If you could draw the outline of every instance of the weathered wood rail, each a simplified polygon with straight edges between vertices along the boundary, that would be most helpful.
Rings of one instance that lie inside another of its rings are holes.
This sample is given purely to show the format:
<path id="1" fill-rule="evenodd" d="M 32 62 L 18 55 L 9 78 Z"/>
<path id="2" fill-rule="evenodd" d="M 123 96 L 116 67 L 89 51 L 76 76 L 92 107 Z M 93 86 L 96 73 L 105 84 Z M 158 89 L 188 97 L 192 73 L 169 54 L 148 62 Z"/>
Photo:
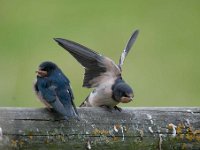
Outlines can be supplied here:
<path id="1" fill-rule="evenodd" d="M 111 112 L 108 112 L 99 108 L 77 108 L 80 116 L 80 121 L 74 120 L 66 121 L 60 118 L 59 120 L 57 115 L 43 108 L 36 109 L 34 108 L 0 108 L 0 149 L 77 149 L 132 149 L 130 150 L 147 149 L 200 149 L 200 107 L 177 108 L 173 107 L 167 108 L 160 107 L 156 108 L 148 107 L 150 108 L 123 108 L 122 112 L 115 111 Z"/>

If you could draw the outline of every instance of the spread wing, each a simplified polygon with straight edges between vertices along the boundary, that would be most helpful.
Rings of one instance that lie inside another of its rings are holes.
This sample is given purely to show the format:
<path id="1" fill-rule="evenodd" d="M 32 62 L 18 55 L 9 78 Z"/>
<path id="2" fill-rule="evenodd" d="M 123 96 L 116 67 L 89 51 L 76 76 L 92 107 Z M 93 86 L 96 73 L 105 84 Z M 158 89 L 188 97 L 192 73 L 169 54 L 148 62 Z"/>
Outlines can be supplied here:
<path id="1" fill-rule="evenodd" d="M 53 39 L 62 47 L 70 53 L 85 69 L 85 71 L 83 83 L 83 87 L 87 87 L 89 88 L 96 87 L 100 84 L 106 81 L 110 80 L 114 80 L 118 77 L 121 76 L 121 72 L 118 66 L 110 59 L 101 55 L 90 49 L 84 46 L 72 41 L 64 39 L 58 38 Z"/>
<path id="2" fill-rule="evenodd" d="M 119 67 L 121 70 L 124 61 L 130 50 L 133 45 L 134 44 L 137 37 L 139 33 L 139 30 L 135 30 L 128 41 L 121 55 L 119 62 Z"/>

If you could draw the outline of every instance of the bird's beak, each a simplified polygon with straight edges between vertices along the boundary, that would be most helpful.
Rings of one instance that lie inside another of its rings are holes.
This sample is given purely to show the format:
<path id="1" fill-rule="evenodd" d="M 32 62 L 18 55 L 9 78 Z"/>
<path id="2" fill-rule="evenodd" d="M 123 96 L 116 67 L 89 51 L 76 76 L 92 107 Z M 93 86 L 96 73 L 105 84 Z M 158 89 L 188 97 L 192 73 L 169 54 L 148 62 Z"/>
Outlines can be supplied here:
<path id="1" fill-rule="evenodd" d="M 133 95 L 131 95 L 127 97 L 122 97 L 120 102 L 124 103 L 128 103 L 132 101 L 133 99 Z"/>
<path id="2" fill-rule="evenodd" d="M 42 77 L 48 76 L 47 75 L 47 71 L 37 70 L 37 72 L 36 70 L 37 76 Z"/>

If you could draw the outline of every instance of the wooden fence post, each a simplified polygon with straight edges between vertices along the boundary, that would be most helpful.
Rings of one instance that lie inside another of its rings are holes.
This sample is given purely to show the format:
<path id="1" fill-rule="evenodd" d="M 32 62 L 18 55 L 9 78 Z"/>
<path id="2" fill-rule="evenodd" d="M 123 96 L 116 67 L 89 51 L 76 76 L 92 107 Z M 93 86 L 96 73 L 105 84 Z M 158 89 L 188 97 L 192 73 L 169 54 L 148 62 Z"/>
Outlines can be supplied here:
<path id="1" fill-rule="evenodd" d="M 164 107 L 151 107 L 143 108 L 132 107 L 128 108 L 123 108 L 122 112 L 115 111 L 111 112 L 106 111 L 100 108 L 77 108 L 80 116 L 80 121 L 71 119 L 67 122 L 61 118 L 54 112 L 50 112 L 43 108 L 0 108 L 0 149 L 10 149 L 14 148 L 19 149 L 96 149 L 128 149 L 134 150 L 153 149 L 200 149 L 200 107 Z"/>

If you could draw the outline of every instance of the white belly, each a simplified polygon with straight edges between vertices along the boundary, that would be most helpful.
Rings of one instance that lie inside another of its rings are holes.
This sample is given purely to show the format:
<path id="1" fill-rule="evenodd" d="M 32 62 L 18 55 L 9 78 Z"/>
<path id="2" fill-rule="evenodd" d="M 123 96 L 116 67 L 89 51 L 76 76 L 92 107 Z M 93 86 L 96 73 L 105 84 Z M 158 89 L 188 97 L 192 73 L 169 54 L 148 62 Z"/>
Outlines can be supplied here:
<path id="1" fill-rule="evenodd" d="M 104 105 L 106 106 L 113 107 L 117 105 L 119 103 L 117 102 L 116 101 L 112 99 L 112 94 L 111 85 L 113 84 L 109 84 L 107 83 L 105 84 L 104 84 L 99 87 L 93 91 L 90 95 L 88 99 L 89 102 L 92 107 L 96 107 Z"/>

